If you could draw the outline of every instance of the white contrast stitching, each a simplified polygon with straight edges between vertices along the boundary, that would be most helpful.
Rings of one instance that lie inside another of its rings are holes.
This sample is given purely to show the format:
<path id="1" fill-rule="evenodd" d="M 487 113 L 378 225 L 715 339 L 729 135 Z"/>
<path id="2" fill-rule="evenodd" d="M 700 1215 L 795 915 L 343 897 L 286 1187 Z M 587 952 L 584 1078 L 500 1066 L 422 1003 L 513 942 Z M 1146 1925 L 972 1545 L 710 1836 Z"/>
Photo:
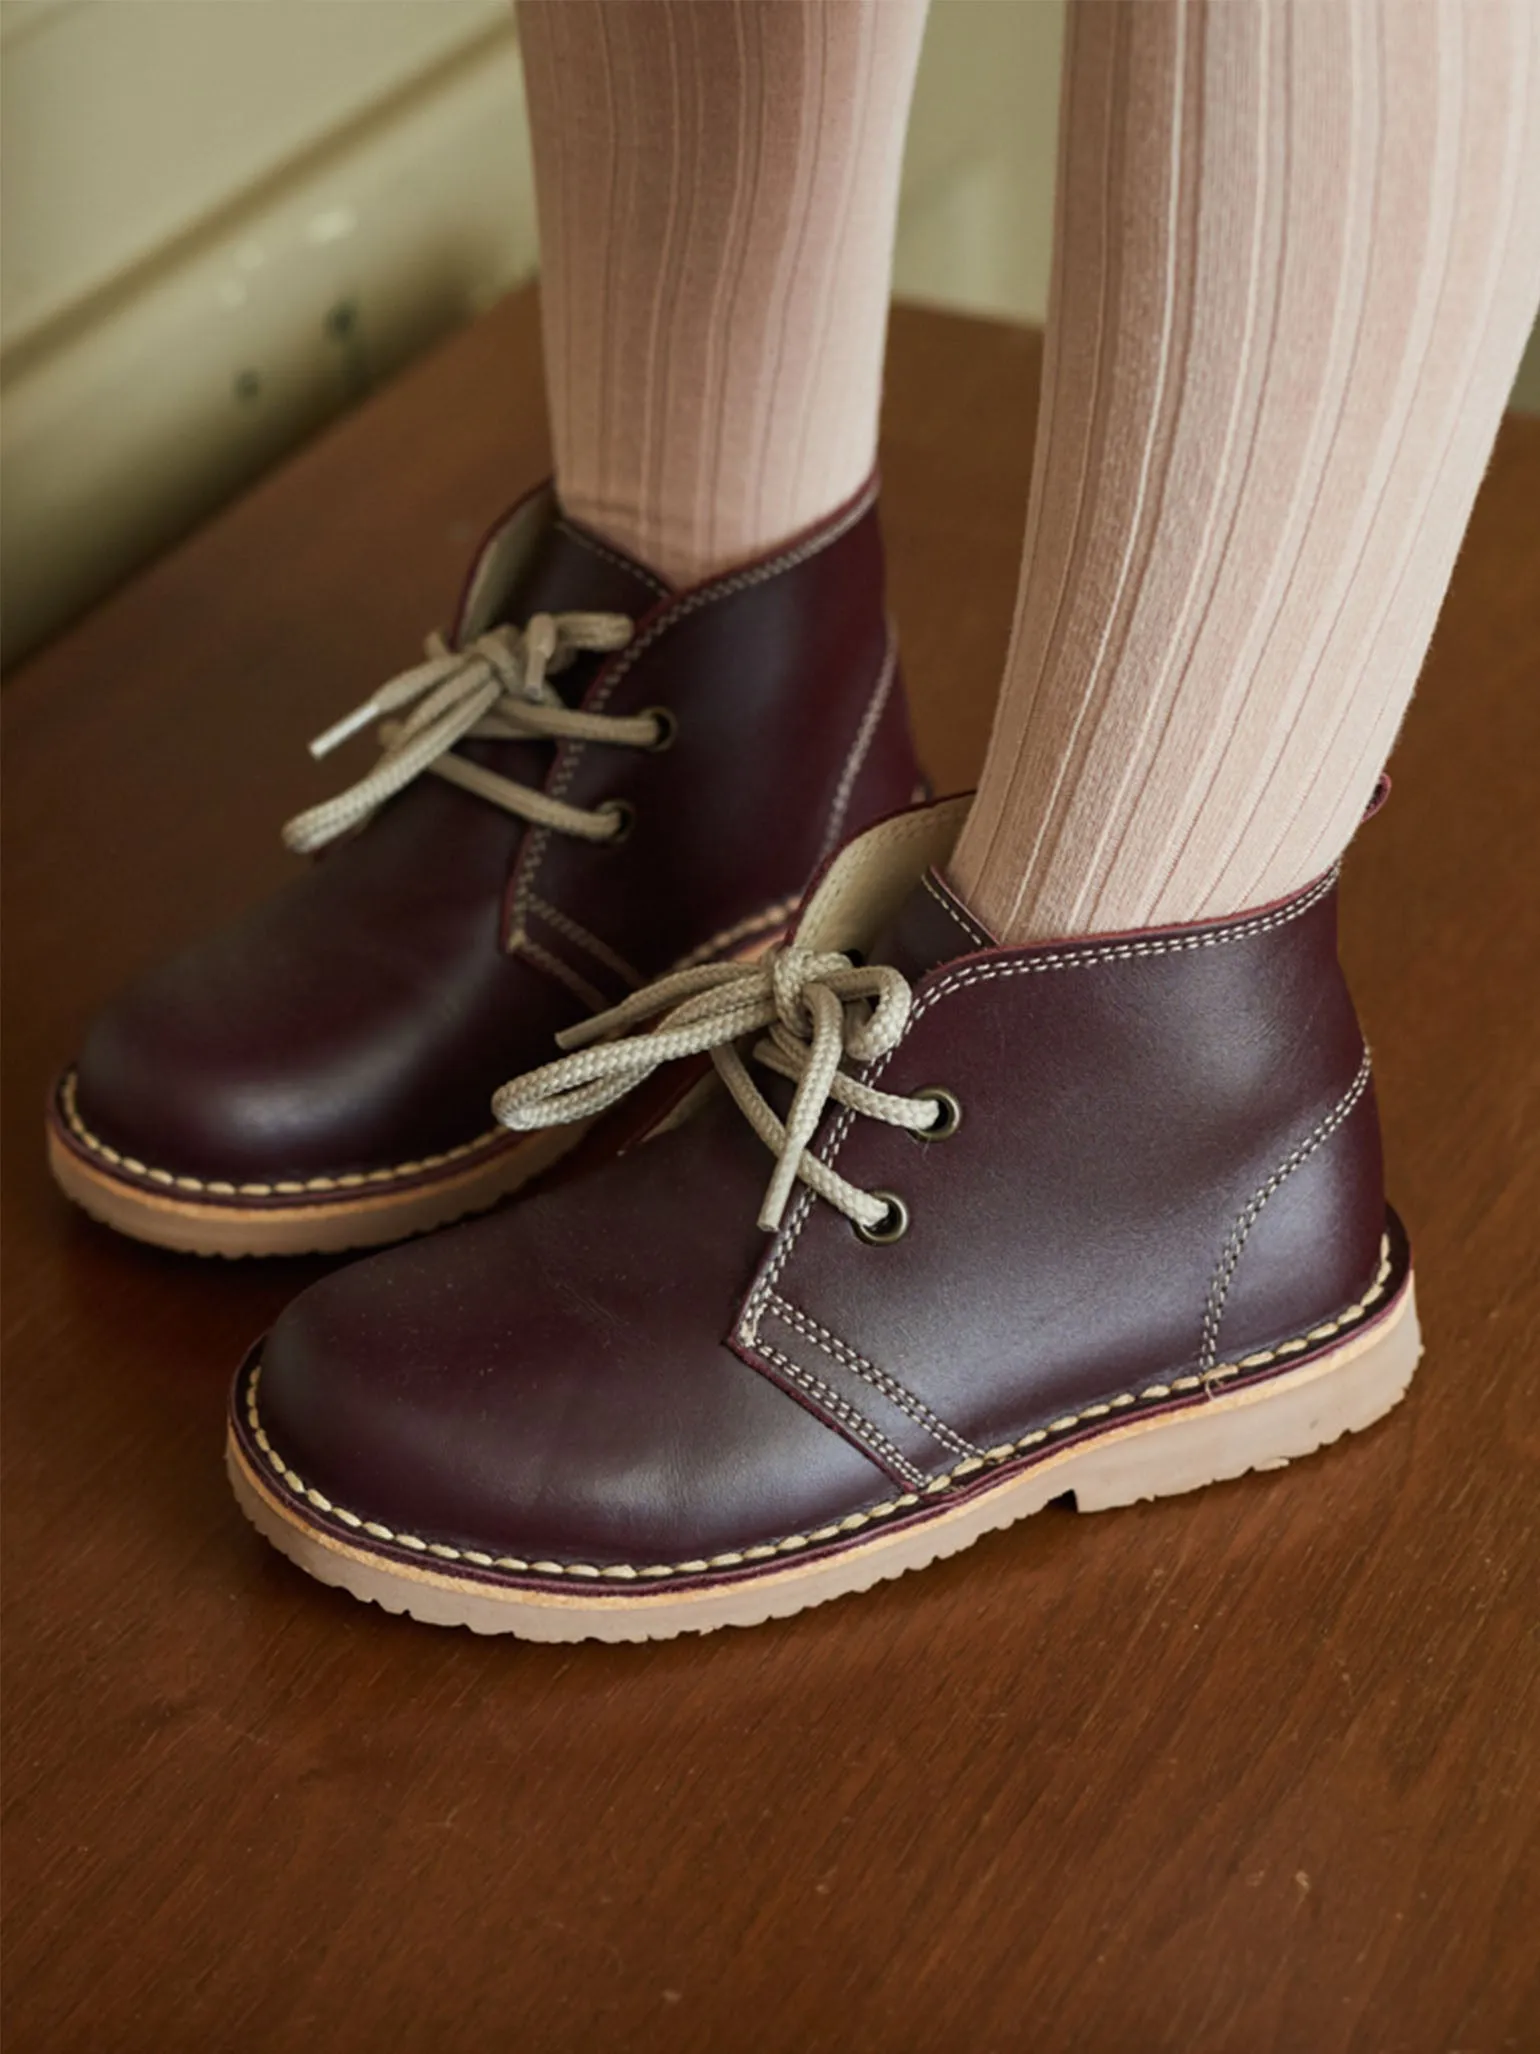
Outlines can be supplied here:
<path id="1" fill-rule="evenodd" d="M 1340 864 L 1326 873 L 1299 899 L 1275 911 L 1234 925 L 1144 942 L 1112 942 L 1053 952 L 1024 961 L 990 965 L 968 965 L 943 976 L 917 1003 L 911 1017 L 911 1027 L 926 1009 L 954 989 L 999 978 L 1094 966 L 1104 962 L 1130 960 L 1198 950 L 1248 940 L 1283 927 L 1313 908 L 1336 885 Z"/>
<path id="2" fill-rule="evenodd" d="M 562 958 L 533 939 L 526 928 L 521 926 L 508 945 L 507 954 L 520 956 L 527 962 L 545 972 L 595 1012 L 602 1012 L 610 1005 L 610 999 Z"/>
<path id="3" fill-rule="evenodd" d="M 996 1466 L 1086 1422 L 1145 1403 L 1156 1403 L 1305 1351 L 1362 1320 L 1384 1293 L 1392 1266 L 1386 1237 L 1375 1282 L 1357 1302 L 1307 1334 L 1210 1370 L 1206 1379 L 1192 1374 L 1120 1394 L 1056 1419 L 1014 1441 L 990 1447 L 922 1486 L 809 1532 L 685 1562 L 640 1566 L 532 1561 L 426 1541 L 340 1507 L 315 1490 L 278 1455 L 262 1425 L 257 1403 L 260 1363 L 253 1371 L 246 1390 L 246 1419 L 256 1446 L 291 1495 L 355 1530 L 415 1552 L 517 1574 L 619 1580 L 671 1578 L 709 1574 L 822 1545 L 913 1507 L 987 1466 Z"/>
<path id="4" fill-rule="evenodd" d="M 875 480 L 835 526 L 817 532 L 792 549 L 732 576 L 685 594 L 676 605 L 666 607 L 645 632 L 626 645 L 597 682 L 595 695 L 584 711 L 601 712 L 626 674 L 654 642 L 680 622 L 705 608 L 793 568 L 837 541 L 864 517 L 877 498 Z M 550 829 L 536 826 L 520 853 L 514 912 L 521 915 L 537 878 L 550 837 Z M 578 740 L 560 745 L 548 794 L 559 800 L 568 789 L 588 744 Z"/>
<path id="5" fill-rule="evenodd" d="M 961 1458 L 982 1453 L 975 1445 L 956 1433 L 919 1397 L 889 1373 L 853 1349 L 813 1318 L 773 1291 L 768 1294 L 767 1309 L 834 1361 L 842 1363 L 893 1403 L 939 1443 Z"/>
<path id="6" fill-rule="evenodd" d="M 700 947 L 671 965 L 670 974 L 708 960 L 720 950 L 763 932 L 782 927 L 800 902 L 801 894 L 794 894 L 716 934 Z"/>
<path id="7" fill-rule="evenodd" d="M 810 1187 L 804 1184 L 800 1189 L 792 1211 L 782 1231 L 781 1240 L 764 1275 L 748 1295 L 739 1329 L 739 1338 L 749 1347 L 758 1347 L 759 1319 L 771 1296 L 775 1296 L 774 1286 L 788 1259 L 812 1206 L 813 1194 Z M 849 1109 L 843 1109 L 839 1116 L 835 1131 L 842 1132 L 855 1117 Z M 820 1159 L 828 1163 L 827 1145 L 819 1151 Z"/>
<path id="8" fill-rule="evenodd" d="M 558 518 L 553 524 L 554 528 L 594 556 L 619 568 L 646 585 L 661 598 L 672 597 L 672 589 L 667 583 L 645 567 L 606 547 L 562 518 Z"/>
<path id="9" fill-rule="evenodd" d="M 204 1179 L 151 1166 L 105 1142 L 86 1125 L 77 1108 L 77 1073 L 71 1069 L 60 1086 L 61 1107 L 72 1135 L 87 1151 L 115 1168 L 145 1179 L 169 1191 L 195 1192 L 219 1198 L 293 1196 L 314 1192 L 348 1192 L 392 1182 L 442 1167 L 495 1145 L 515 1146 L 525 1139 L 498 1125 L 468 1142 L 422 1158 L 371 1171 L 340 1172 L 301 1179 L 265 1182 Z M 781 924 L 800 901 L 798 894 L 714 936 L 674 968 L 689 967 L 761 928 L 772 929 Z M 591 986 L 585 986 L 584 1000 L 602 1009 L 609 1002 Z M 526 944 L 531 952 L 539 947 L 523 932 L 509 945 Z M 537 906 L 544 918 L 550 911 L 541 900 Z"/>
<path id="10" fill-rule="evenodd" d="M 1218 1336 L 1226 1299 L 1249 1234 L 1265 1206 L 1285 1181 L 1327 1141 L 1349 1116 L 1369 1086 L 1372 1059 L 1366 1046 L 1358 1070 L 1345 1093 L 1317 1127 L 1288 1153 L 1239 1214 L 1222 1250 L 1208 1295 L 1201 1332 L 1199 1371 L 1205 1375 L 1218 1354 Z"/>
<path id="11" fill-rule="evenodd" d="M 847 757 L 831 810 L 828 827 L 813 867 L 816 871 L 840 842 L 846 814 L 855 783 L 868 752 L 873 735 L 890 695 L 897 672 L 897 645 L 891 626 L 887 632 L 886 652 L 874 688 Z"/>
<path id="12" fill-rule="evenodd" d="M 791 550 L 716 583 L 706 585 L 684 595 L 680 604 L 658 617 L 643 635 L 619 650 L 588 711 L 601 711 L 621 679 L 645 650 L 678 622 L 727 597 L 751 588 L 801 564 L 837 541 L 864 517 L 877 497 L 875 482 L 834 527 L 819 531 Z M 586 745 L 580 741 L 563 745 L 563 751 L 579 752 Z M 558 782 L 554 792 L 559 796 L 566 784 Z"/>
<path id="13" fill-rule="evenodd" d="M 821 1378 L 766 1342 L 760 1342 L 760 1352 L 778 1365 L 796 1385 L 841 1421 L 869 1453 L 877 1452 L 885 1464 L 916 1486 L 925 1483 L 924 1473 L 883 1431 Z"/>
<path id="14" fill-rule="evenodd" d="M 908 1039 L 924 1014 L 944 997 L 969 986 L 1003 979 L 1095 966 L 1102 963 L 1192 951 L 1251 939 L 1292 923 L 1314 907 L 1334 887 L 1341 869 L 1341 860 L 1296 899 L 1272 911 L 1232 925 L 1140 943 L 1115 942 L 1053 952 L 1023 960 L 969 964 L 939 977 L 934 985 L 921 992 L 911 1012 L 904 1039 Z M 750 1345 L 760 1290 L 773 1286 L 789 1260 L 811 1209 L 812 1194 L 804 1185 L 801 1201 L 782 1229 L 779 1245 L 767 1271 L 746 1302 L 741 1332 Z M 853 1107 L 842 1109 L 817 1153 L 820 1161 L 832 1168 L 857 1116 Z M 898 1047 L 876 1061 L 864 1081 L 875 1087 L 898 1051 Z"/>
<path id="15" fill-rule="evenodd" d="M 540 897 L 531 894 L 528 910 L 574 942 L 595 960 L 633 986 L 638 988 L 645 980 L 643 975 L 607 944 Z"/>
<path id="16" fill-rule="evenodd" d="M 927 872 L 922 881 L 925 890 L 955 925 L 980 946 L 993 949 L 1000 945 L 981 927 L 955 898 L 945 895 L 938 889 L 932 873 Z"/>
<path id="17" fill-rule="evenodd" d="M 511 1137 L 500 1126 L 452 1149 L 384 1169 L 270 1182 L 240 1182 L 202 1179 L 151 1167 L 105 1143 L 86 1126 L 76 1106 L 76 1072 L 70 1071 L 61 1088 L 62 1107 L 71 1132 L 87 1149 L 117 1167 L 170 1188 L 204 1192 L 220 1196 L 259 1196 L 288 1195 L 309 1191 L 347 1190 L 399 1179 L 446 1164 Z"/>

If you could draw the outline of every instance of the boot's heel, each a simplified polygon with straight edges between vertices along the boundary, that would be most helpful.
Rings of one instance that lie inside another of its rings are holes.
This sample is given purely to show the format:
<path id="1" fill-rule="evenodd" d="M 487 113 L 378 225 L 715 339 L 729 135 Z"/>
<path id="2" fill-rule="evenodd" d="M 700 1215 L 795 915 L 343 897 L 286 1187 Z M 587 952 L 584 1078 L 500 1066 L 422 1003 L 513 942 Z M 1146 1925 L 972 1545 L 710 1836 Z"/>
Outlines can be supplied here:
<path id="1" fill-rule="evenodd" d="M 1253 1471 L 1283 1466 L 1381 1418 L 1404 1396 L 1422 1351 L 1412 1279 L 1409 1275 L 1397 1301 L 1377 1323 L 1294 1371 L 1249 1388 L 1234 1389 L 1180 1413 L 1132 1424 L 1122 1433 L 1090 1444 L 1064 1477 L 1080 1511 L 1097 1511 L 1191 1490 Z"/>

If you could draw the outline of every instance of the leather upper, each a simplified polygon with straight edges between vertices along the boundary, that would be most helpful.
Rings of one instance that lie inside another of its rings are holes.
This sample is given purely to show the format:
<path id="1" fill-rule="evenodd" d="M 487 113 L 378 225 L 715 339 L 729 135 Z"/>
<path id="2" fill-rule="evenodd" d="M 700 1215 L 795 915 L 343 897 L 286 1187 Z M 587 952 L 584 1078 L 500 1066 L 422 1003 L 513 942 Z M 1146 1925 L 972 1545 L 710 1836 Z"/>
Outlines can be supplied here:
<path id="1" fill-rule="evenodd" d="M 195 1178 L 279 1180 L 397 1168 L 495 1134 L 487 1102 L 498 1083 L 548 1056 L 556 1031 L 694 952 L 715 954 L 774 929 L 835 840 L 912 797 L 918 779 L 884 606 L 882 549 L 872 490 L 773 557 L 679 594 L 563 517 L 547 490 L 526 500 L 487 544 L 462 611 L 458 638 L 543 610 L 622 611 L 638 623 L 630 646 L 611 659 L 583 658 L 556 680 L 570 703 L 613 713 L 665 707 L 674 721 L 672 746 L 657 752 L 593 744 L 469 743 L 463 749 L 502 773 L 587 805 L 621 797 L 634 808 L 634 829 L 622 845 L 593 845 L 535 831 L 500 809 L 428 775 L 389 802 L 361 832 L 333 846 L 276 896 L 212 937 L 140 977 L 91 1024 L 77 1065 L 76 1104 L 84 1125 L 120 1152 Z"/>
<path id="2" fill-rule="evenodd" d="M 855 1436 L 907 1482 L 955 1466 L 960 1437 L 975 1451 L 1016 1438 L 1043 1419 L 1285 1340 L 1356 1297 L 1375 1272 L 1385 1222 L 1379 1132 L 1362 1035 L 1337 960 L 1334 886 L 1237 923 L 1017 950 L 995 950 L 933 876 L 906 909 L 884 955 L 920 978 L 905 1039 L 865 1080 L 900 1095 L 942 1085 L 963 1107 L 958 1132 L 935 1143 L 847 1114 L 831 1121 L 819 1153 L 860 1188 L 896 1192 L 910 1209 L 907 1235 L 892 1246 L 864 1249 L 841 1216 L 803 1191 L 742 1302 L 731 1343 L 744 1358 L 805 1395 L 814 1377 L 877 1430 Z M 902 1382 L 898 1397 L 874 1387 L 874 1370 Z"/>
<path id="3" fill-rule="evenodd" d="M 917 886 L 873 953 L 905 970 L 916 990 L 908 1028 L 891 1055 L 864 1073 L 887 1092 L 946 1087 L 963 1107 L 957 1132 L 936 1142 L 830 1107 L 815 1149 L 851 1181 L 903 1197 L 912 1222 L 901 1241 L 873 1247 L 803 1186 L 773 1238 L 754 1225 L 771 1158 L 725 1094 L 633 1153 L 495 1217 L 355 1265 L 310 1289 L 286 1313 L 261 1351 L 260 1418 L 273 1446 L 314 1491 L 385 1528 L 540 1563 L 677 1564 L 765 1544 L 961 1478 L 999 1447 L 1122 1403 L 1151 1402 L 1319 1344 L 1322 1326 L 1374 1293 L 1386 1223 L 1378 1129 L 1361 1033 L 1336 958 L 1333 880 L 1258 914 L 1195 928 L 1021 949 L 997 949 L 932 873 Z"/>

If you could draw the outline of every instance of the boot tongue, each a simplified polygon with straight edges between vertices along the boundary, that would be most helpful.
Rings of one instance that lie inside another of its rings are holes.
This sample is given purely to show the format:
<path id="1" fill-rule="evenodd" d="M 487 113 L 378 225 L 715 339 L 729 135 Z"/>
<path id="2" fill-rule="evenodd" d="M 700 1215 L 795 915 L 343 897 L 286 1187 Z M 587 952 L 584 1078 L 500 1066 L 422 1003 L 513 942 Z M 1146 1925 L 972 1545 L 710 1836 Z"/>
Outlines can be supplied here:
<path id="1" fill-rule="evenodd" d="M 504 624 L 521 630 L 536 613 L 612 613 L 637 622 L 673 595 L 667 582 L 564 515 L 549 484 L 526 497 L 483 546 L 457 614 L 452 638 L 459 647 Z M 558 671 L 552 683 L 568 706 L 578 705 L 605 657 L 587 652 Z"/>
<path id="2" fill-rule="evenodd" d="M 893 921 L 877 936 L 868 952 L 868 960 L 897 968 L 913 984 L 941 965 L 959 957 L 998 946 L 964 908 L 937 871 L 932 870 L 913 889 Z"/>
<path id="3" fill-rule="evenodd" d="M 961 904 L 937 870 L 931 869 L 913 886 L 897 911 L 862 953 L 867 963 L 890 966 L 900 971 L 912 986 L 917 986 L 928 973 L 960 957 L 999 947 Z M 794 1093 L 793 1083 L 756 1065 L 753 1078 L 766 1100 L 783 1121 L 788 1117 Z M 837 948 L 843 946 L 836 935 L 823 936 L 822 945 Z"/>

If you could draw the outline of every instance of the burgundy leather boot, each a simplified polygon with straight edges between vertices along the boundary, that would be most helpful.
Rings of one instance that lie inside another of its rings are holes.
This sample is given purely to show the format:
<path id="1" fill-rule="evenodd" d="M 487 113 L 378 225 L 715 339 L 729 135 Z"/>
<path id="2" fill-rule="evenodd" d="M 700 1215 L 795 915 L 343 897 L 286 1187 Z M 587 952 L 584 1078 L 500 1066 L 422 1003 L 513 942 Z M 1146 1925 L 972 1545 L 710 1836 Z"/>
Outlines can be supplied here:
<path id="1" fill-rule="evenodd" d="M 655 1637 L 786 1614 L 939 1558 L 1069 1492 L 1081 1510 L 1111 1507 L 1286 1463 L 1378 1418 L 1403 1395 L 1420 1351 L 1406 1235 L 1386 1205 L 1369 1060 L 1335 952 L 1335 872 L 1277 905 L 1202 926 L 1002 950 L 957 903 L 939 876 L 967 802 L 950 801 L 886 821 L 855 841 L 823 875 L 789 944 L 765 961 L 669 979 L 575 1039 L 591 1045 L 500 1093 L 502 1115 L 519 1124 L 590 1114 L 670 1055 L 710 1049 L 719 1077 L 694 1085 L 654 1140 L 518 1208 L 337 1272 L 299 1297 L 236 1379 L 228 1453 L 237 1496 L 257 1527 L 312 1575 L 420 1619 L 547 1639 Z M 651 1034 L 610 1035 L 662 1014 Z"/>
<path id="2" fill-rule="evenodd" d="M 378 768 L 345 794 L 288 824 L 291 847 L 325 850 L 285 891 L 219 934 L 142 977 L 98 1017 L 52 1099 L 50 1159 L 63 1190 L 112 1227 L 163 1246 L 231 1256 L 379 1245 L 492 1203 L 577 1140 L 579 1129 L 517 1135 L 492 1120 L 488 1099 L 502 1080 L 551 1056 L 555 1034 L 673 967 L 752 954 L 782 929 L 814 869 L 855 829 L 913 800 L 919 783 L 884 597 L 875 485 L 848 506 L 776 554 L 678 593 L 562 516 L 548 488 L 526 498 L 488 540 L 474 568 L 452 640 L 320 740 L 319 750 L 382 714 L 395 715 Z"/>

